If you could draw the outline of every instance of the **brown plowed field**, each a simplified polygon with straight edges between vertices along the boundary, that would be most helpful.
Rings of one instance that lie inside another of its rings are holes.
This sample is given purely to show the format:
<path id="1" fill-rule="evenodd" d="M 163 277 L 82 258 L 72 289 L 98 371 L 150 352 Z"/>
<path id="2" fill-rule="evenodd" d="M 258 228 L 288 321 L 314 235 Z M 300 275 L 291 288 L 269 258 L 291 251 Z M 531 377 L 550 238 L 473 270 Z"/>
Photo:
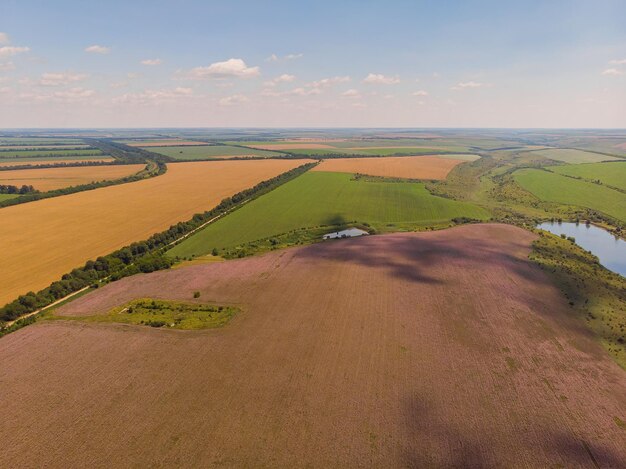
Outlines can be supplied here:
<path id="1" fill-rule="evenodd" d="M 35 291 L 45 287 L 65 273 L 89 260 L 108 253 L 132 242 L 141 240 L 178 222 L 189 219 L 192 215 L 212 208 L 225 198 L 304 163 L 304 160 L 260 160 L 256 161 L 228 161 L 177 163 L 168 165 L 168 170 L 164 175 L 145 180 L 58 197 L 0 209 L 0 306 L 31 290 Z"/>
<path id="2" fill-rule="evenodd" d="M 626 433 L 614 419 L 626 420 L 626 373 L 608 357 L 545 274 L 526 260 L 533 234 L 508 225 L 473 225 L 437 232 L 383 235 L 331 242 L 235 261 L 201 265 L 129 278 L 107 286 L 64 307 L 64 315 L 91 314 L 140 296 L 191 300 L 193 291 L 201 291 L 201 300 L 239 304 L 243 311 L 222 329 L 199 331 L 168 331 L 144 327 L 59 321 L 35 324 L 0 339 L 0 466 L 8 467 L 533 467 L 626 467 Z"/>
<path id="3" fill-rule="evenodd" d="M 31 185 L 40 191 L 47 191 L 99 181 L 119 179 L 131 175 L 140 171 L 146 166 L 142 164 L 130 165 L 94 166 L 61 167 L 57 168 L 28 169 L 5 171 L 0 172 L 0 184 L 20 186 L 25 185 Z"/>
<path id="4" fill-rule="evenodd" d="M 323 171 L 366 174 L 374 176 L 408 178 L 415 179 L 444 179 L 455 166 L 466 161 L 458 159 L 442 158 L 431 156 L 417 156 L 413 157 L 387 157 L 326 159 L 312 170 L 317 171 Z"/>

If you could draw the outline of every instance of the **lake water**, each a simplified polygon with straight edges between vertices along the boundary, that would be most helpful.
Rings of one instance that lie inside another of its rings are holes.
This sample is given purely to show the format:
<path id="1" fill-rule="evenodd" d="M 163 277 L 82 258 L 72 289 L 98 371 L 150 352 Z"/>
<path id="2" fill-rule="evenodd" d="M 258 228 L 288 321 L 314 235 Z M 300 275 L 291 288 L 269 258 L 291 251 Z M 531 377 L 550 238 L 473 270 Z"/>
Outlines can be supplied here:
<path id="1" fill-rule="evenodd" d="M 567 236 L 574 237 L 578 245 L 597 256 L 601 264 L 611 271 L 621 274 L 622 276 L 626 276 L 626 241 L 617 238 L 607 231 L 593 225 L 570 223 L 545 222 L 537 227 L 557 235 L 565 234 Z"/>
<path id="2" fill-rule="evenodd" d="M 368 232 L 357 228 L 352 228 L 340 231 L 326 234 L 322 238 L 324 239 L 329 239 L 347 237 L 355 237 L 369 234 Z"/>

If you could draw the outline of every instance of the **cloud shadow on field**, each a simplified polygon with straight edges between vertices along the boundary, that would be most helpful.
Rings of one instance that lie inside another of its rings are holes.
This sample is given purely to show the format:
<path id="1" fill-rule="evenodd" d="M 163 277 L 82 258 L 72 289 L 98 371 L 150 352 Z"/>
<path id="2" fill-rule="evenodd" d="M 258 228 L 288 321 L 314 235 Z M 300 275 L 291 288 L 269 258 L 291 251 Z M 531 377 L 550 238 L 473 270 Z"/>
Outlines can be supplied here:
<path id="1" fill-rule="evenodd" d="M 510 453 L 510 449 L 494 447 L 489 435 L 489 427 L 483 432 L 481 428 L 463 429 L 455 424 L 453 409 L 444 409 L 440 411 L 424 397 L 416 395 L 406 401 L 404 407 L 405 422 L 409 444 L 402 448 L 404 465 L 411 468 L 432 467 L 447 467 L 465 469 L 478 469 L 492 467 L 505 467 L 511 462 L 497 459 L 499 455 Z M 513 433 L 518 442 L 525 450 L 525 454 L 535 454 L 539 451 L 548 455 L 549 459 L 543 462 L 543 467 L 559 467 L 558 464 L 565 464 L 565 467 L 626 467 L 626 460 L 613 450 L 599 443 L 591 443 L 580 438 L 573 431 L 569 434 L 564 431 L 551 431 L 545 428 L 527 428 L 519 434 L 512 423 L 509 429 L 502 427 L 500 431 Z M 485 420 L 484 415 L 480 415 L 481 410 L 479 406 L 473 408 L 477 415 L 467 421 L 490 425 L 489 420 Z M 530 465 L 531 461 L 516 460 L 520 466 Z M 536 441 L 536 435 L 541 435 L 541 441 Z M 514 460 L 519 456 L 512 455 Z"/>

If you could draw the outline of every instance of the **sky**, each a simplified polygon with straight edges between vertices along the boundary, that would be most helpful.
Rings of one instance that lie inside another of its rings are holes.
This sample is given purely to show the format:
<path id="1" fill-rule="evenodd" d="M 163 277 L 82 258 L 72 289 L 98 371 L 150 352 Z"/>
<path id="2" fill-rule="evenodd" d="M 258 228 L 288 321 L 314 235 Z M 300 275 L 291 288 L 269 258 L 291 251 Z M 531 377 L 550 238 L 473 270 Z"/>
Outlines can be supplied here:
<path id="1" fill-rule="evenodd" d="M 428 1 L 349 1 L 238 1 L 143 0 L 63 1 L 0 0 L 0 128 L 191 127 L 401 127 L 626 128 L 626 2 L 622 0 Z"/>

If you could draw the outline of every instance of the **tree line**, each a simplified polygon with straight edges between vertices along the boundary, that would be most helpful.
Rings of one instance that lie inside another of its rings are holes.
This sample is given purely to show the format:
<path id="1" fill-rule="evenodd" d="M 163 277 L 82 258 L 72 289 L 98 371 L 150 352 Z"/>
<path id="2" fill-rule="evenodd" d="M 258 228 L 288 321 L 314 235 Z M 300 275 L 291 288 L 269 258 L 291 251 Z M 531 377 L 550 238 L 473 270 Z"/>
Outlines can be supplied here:
<path id="1" fill-rule="evenodd" d="M 39 192 L 31 185 L 23 185 L 20 187 L 13 185 L 0 185 L 0 194 L 21 194 L 34 193 Z"/>
<path id="2" fill-rule="evenodd" d="M 17 298 L 0 309 L 0 321 L 10 321 L 49 305 L 59 299 L 90 285 L 97 287 L 100 281 L 106 279 L 113 281 L 141 272 L 146 273 L 169 268 L 174 261 L 164 255 L 171 244 L 213 218 L 234 208 L 245 200 L 258 197 L 307 171 L 318 163 L 309 163 L 293 169 L 222 200 L 219 205 L 211 210 L 196 214 L 188 221 L 175 224 L 165 231 L 155 234 L 146 240 L 133 243 L 108 255 L 99 257 L 94 261 L 90 260 L 82 267 L 74 269 L 46 288 L 36 293 L 30 292 Z"/>

